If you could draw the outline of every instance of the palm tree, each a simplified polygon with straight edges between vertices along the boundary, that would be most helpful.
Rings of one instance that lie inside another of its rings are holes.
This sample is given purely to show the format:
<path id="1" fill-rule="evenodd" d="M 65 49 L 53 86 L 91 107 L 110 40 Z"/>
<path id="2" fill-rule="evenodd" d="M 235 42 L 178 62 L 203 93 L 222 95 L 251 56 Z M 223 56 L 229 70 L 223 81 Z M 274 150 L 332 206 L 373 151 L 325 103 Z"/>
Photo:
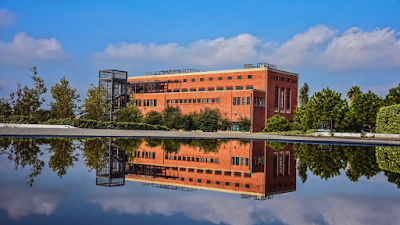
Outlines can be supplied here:
<path id="1" fill-rule="evenodd" d="M 350 100 L 350 103 L 352 103 L 353 99 L 358 95 L 362 94 L 363 92 L 361 91 L 359 86 L 356 85 L 352 87 L 349 91 L 348 93 L 347 91 L 347 96 Z"/>

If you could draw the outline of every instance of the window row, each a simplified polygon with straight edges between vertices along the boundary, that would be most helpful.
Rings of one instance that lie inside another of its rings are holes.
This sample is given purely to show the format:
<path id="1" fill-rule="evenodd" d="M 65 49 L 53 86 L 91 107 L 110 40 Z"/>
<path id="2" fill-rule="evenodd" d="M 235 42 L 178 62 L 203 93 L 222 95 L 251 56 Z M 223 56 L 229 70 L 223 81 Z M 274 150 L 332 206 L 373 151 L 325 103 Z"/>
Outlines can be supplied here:
<path id="1" fill-rule="evenodd" d="M 209 76 L 208 81 L 213 81 L 214 79 L 214 77 L 210 77 Z M 235 77 L 239 80 L 242 79 L 242 76 L 240 75 Z M 247 79 L 252 79 L 252 75 L 247 75 Z M 228 76 L 227 79 L 228 80 L 232 80 L 233 78 L 232 76 Z M 189 79 L 192 81 L 190 82 L 196 82 L 196 78 Z M 199 78 L 199 81 L 205 81 L 205 78 Z M 217 80 L 223 80 L 223 77 L 218 77 Z M 187 82 L 188 81 L 187 79 L 183 79 L 183 82 Z M 177 82 L 179 82 L 179 80 L 174 80 Z"/>
<path id="2" fill-rule="evenodd" d="M 205 158 L 185 156 L 167 155 L 165 155 L 165 159 L 175 160 L 190 161 L 202 162 L 213 163 L 219 163 L 219 159 L 217 158 Z"/>
<path id="3" fill-rule="evenodd" d="M 140 158 L 146 158 L 155 159 L 155 152 L 147 152 L 143 151 L 141 156 L 140 152 L 141 153 L 140 151 L 136 151 L 135 153 L 135 157 Z"/>
<path id="4" fill-rule="evenodd" d="M 275 76 L 275 79 L 279 81 L 282 81 L 291 82 L 291 79 L 290 78 L 286 78 L 277 76 Z"/>
<path id="5" fill-rule="evenodd" d="M 157 100 L 155 99 L 147 100 L 149 99 L 145 100 L 141 100 L 140 99 L 136 100 L 136 105 L 139 107 L 153 107 L 157 106 Z"/>
<path id="6" fill-rule="evenodd" d="M 214 172 L 214 175 L 222 175 L 222 171 L 218 170 L 215 170 Z M 231 176 L 232 174 L 233 173 L 230 171 L 224 171 L 224 175 L 227 176 Z M 233 175 L 237 177 L 241 177 L 242 172 L 234 172 Z M 204 173 L 204 170 L 202 169 L 197 169 L 196 173 Z M 211 170 L 205 170 L 205 173 L 208 174 L 213 174 L 212 172 L 214 171 Z M 251 177 L 251 173 L 244 173 L 244 177 Z M 191 168 L 188 168 L 188 172 L 195 172 L 195 169 Z M 186 168 L 182 167 L 181 166 L 180 171 L 186 171 Z M 171 168 L 177 170 L 177 167 L 173 168 Z"/>
<path id="7" fill-rule="evenodd" d="M 225 186 L 229 186 L 231 185 L 230 182 L 225 182 Z M 216 186 L 217 185 L 219 185 L 222 183 L 219 181 L 215 181 Z M 235 183 L 235 187 L 240 187 L 240 184 L 239 183 Z M 198 184 L 199 183 L 202 183 L 202 179 L 197 179 Z M 211 180 L 206 180 L 207 185 L 208 184 L 211 184 Z M 247 188 L 250 188 L 250 185 L 249 184 L 245 184 L 246 189 Z M 191 178 L 187 179 L 191 182 L 193 182 L 193 178 Z M 182 176 L 181 181 L 185 181 L 185 177 L 184 179 Z"/>
<path id="8" fill-rule="evenodd" d="M 214 98 L 210 99 L 211 98 L 207 99 L 173 99 L 167 100 L 167 104 L 187 104 L 204 103 L 220 103 L 220 98 Z"/>
<path id="9" fill-rule="evenodd" d="M 216 91 L 214 90 L 220 91 L 224 90 L 224 87 L 208 87 L 207 89 L 205 88 L 192 88 L 188 89 L 186 88 L 178 89 L 174 89 L 173 92 L 188 92 L 188 91 L 192 92 L 201 91 Z M 247 90 L 252 90 L 253 88 L 253 86 L 234 86 L 236 87 L 231 86 L 227 86 L 226 88 L 225 86 L 225 90 L 244 90 L 244 87 Z M 171 90 L 166 91 L 168 92 L 172 92 Z"/>
<path id="10" fill-rule="evenodd" d="M 240 164 L 242 166 L 249 166 L 249 158 L 241 157 L 242 158 L 238 157 L 231 157 L 231 164 L 234 165 L 238 165 Z"/>
<path id="11" fill-rule="evenodd" d="M 275 112 L 285 113 L 290 113 L 290 99 L 291 89 L 287 88 L 286 89 L 284 88 L 275 87 L 275 102 L 274 100 L 275 108 Z M 285 95 L 286 93 L 286 97 Z M 286 111 L 285 109 L 286 107 Z"/>

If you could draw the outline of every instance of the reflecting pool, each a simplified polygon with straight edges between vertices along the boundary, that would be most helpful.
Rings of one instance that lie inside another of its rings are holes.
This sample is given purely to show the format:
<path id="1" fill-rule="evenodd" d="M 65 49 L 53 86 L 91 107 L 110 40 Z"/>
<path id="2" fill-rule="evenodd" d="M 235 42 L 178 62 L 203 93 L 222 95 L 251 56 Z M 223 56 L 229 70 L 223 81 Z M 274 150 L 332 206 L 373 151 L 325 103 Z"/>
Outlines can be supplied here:
<path id="1" fill-rule="evenodd" d="M 147 224 L 400 224 L 400 147 L 319 145 L 275 142 L 203 139 L 104 139 L 98 138 L 84 139 L 54 138 L 44 139 L 0 138 L 0 224 L 120 224 L 124 223 Z"/>

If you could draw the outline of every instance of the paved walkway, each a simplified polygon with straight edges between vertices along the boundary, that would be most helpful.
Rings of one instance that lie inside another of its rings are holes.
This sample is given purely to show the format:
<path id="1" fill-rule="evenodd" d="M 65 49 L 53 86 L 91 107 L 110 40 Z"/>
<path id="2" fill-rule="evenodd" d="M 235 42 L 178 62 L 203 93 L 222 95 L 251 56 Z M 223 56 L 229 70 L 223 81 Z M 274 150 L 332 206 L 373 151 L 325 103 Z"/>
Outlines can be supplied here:
<path id="1" fill-rule="evenodd" d="M 329 137 L 296 136 L 271 135 L 265 134 L 234 133 L 200 132 L 185 132 L 169 131 L 129 130 L 85 129 L 78 128 L 72 129 L 50 128 L 35 128 L 27 127 L 23 128 L 5 127 L 0 127 L 0 137 L 61 137 L 74 137 L 78 138 L 93 137 L 118 137 L 141 138 L 173 138 L 190 139 L 223 139 L 246 140 L 263 140 L 285 142 L 300 142 L 305 143 L 328 144 L 351 145 L 359 145 L 400 146 L 400 140 L 390 139 L 364 138 L 351 138 Z"/>

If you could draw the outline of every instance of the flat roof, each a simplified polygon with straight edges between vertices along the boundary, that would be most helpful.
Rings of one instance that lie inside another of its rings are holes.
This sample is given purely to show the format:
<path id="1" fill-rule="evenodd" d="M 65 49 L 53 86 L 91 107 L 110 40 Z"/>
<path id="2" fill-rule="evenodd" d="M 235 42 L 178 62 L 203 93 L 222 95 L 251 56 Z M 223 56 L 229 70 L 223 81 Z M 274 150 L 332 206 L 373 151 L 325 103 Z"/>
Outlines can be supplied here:
<path id="1" fill-rule="evenodd" d="M 170 77 L 182 76 L 199 75 L 205 75 L 223 73 L 228 73 L 243 72 L 250 71 L 248 72 L 255 71 L 261 71 L 265 70 L 282 73 L 287 75 L 298 76 L 298 74 L 282 70 L 274 69 L 266 67 L 261 67 L 259 68 L 239 69 L 228 70 L 208 71 L 201 72 L 185 73 L 168 74 L 158 75 L 148 75 L 140 76 L 128 77 L 128 79 L 141 79 L 145 78 L 149 79 L 151 78 Z"/>

